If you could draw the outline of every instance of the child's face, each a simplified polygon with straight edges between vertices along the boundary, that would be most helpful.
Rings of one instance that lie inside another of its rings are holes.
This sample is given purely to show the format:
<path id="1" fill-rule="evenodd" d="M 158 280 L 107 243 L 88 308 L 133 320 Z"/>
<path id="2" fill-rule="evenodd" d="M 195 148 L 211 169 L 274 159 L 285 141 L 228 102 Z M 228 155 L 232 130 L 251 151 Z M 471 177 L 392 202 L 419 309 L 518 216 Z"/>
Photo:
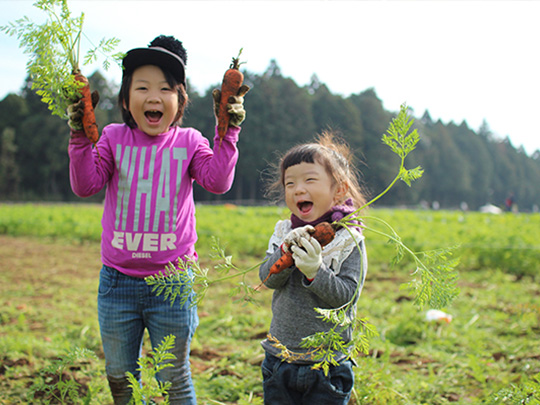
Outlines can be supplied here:
<path id="1" fill-rule="evenodd" d="M 286 204 L 290 211 L 300 219 L 304 221 L 309 222 L 316 220 L 327 212 L 337 203 L 336 198 L 337 187 L 330 176 L 322 165 L 318 163 L 306 163 L 304 162 L 287 168 L 284 175 L 285 199 Z"/>
<path id="2" fill-rule="evenodd" d="M 132 81 L 129 93 L 129 110 L 139 129 L 151 136 L 155 136 L 166 132 L 174 121 L 178 112 L 179 107 L 178 94 L 176 90 L 169 85 L 162 70 L 158 67 L 153 65 L 147 65 L 137 68 L 133 73 Z"/>

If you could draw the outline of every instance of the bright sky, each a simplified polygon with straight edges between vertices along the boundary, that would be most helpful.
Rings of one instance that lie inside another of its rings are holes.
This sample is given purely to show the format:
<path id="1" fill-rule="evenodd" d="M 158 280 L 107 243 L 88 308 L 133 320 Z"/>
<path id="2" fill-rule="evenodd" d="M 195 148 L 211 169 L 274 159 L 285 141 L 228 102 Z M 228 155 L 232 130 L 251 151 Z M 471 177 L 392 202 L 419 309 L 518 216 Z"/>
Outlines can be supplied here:
<path id="1" fill-rule="evenodd" d="M 386 110 L 397 111 L 402 103 L 407 103 L 418 119 L 427 109 L 433 119 L 460 124 L 465 120 L 470 128 L 477 131 L 484 119 L 499 139 L 508 135 L 515 147 L 523 146 L 529 155 L 540 148 L 540 129 L 536 124 L 540 106 L 540 60 L 538 52 L 540 1 L 499 0 L 465 1 L 372 1 L 250 0 L 238 1 L 184 0 L 180 1 L 114 0 L 68 0 L 73 16 L 85 12 L 85 33 L 95 44 L 102 38 L 118 37 L 121 41 L 119 51 L 145 46 L 159 34 L 172 35 L 183 41 L 188 53 L 187 73 L 192 85 L 201 91 L 219 83 L 232 58 L 242 47 L 246 70 L 259 74 L 265 71 L 271 59 L 275 59 L 285 77 L 290 77 L 300 86 L 307 85 L 314 73 L 334 93 L 347 95 L 374 88 Z M 24 82 L 26 58 L 15 39 L 1 32 L 0 37 L 0 99 L 10 92 L 18 92 Z M 43 14 L 28 0 L 0 0 L 0 26 L 26 15 L 36 22 L 44 21 Z M 105 75 L 120 83 L 121 69 L 114 65 Z M 83 73 L 92 74 L 99 66 L 83 67 Z M 246 108 L 249 112 L 249 94 L 246 98 Z"/>

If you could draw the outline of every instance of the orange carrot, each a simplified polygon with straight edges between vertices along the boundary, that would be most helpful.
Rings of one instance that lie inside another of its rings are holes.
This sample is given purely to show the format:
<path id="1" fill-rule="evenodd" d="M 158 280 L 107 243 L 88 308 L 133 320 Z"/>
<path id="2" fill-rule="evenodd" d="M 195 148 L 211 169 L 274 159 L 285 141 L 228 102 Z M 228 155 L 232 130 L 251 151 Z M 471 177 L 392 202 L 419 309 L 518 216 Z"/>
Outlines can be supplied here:
<path id="1" fill-rule="evenodd" d="M 218 132 L 220 139 L 220 144 L 226 133 L 229 125 L 230 116 L 227 110 L 227 105 L 231 96 L 236 96 L 243 82 L 244 76 L 239 70 L 240 62 L 239 60 L 242 50 L 241 48 L 237 58 L 233 58 L 229 69 L 225 72 L 222 83 L 221 90 L 221 95 L 217 117 L 218 119 Z"/>
<path id="2" fill-rule="evenodd" d="M 312 235 L 320 244 L 321 246 L 325 246 L 333 240 L 335 236 L 335 231 L 331 224 L 327 222 L 323 222 L 315 225 L 315 230 Z M 280 273 L 283 270 L 292 266 L 294 262 L 290 248 L 274 263 L 270 269 L 268 276 L 265 279 L 256 289 L 257 289 L 265 283 L 271 275 Z"/>
<path id="3" fill-rule="evenodd" d="M 75 71 L 74 74 L 76 80 L 84 84 L 80 91 L 82 95 L 82 99 L 84 104 L 84 113 L 82 119 L 84 131 L 88 139 L 90 139 L 95 146 L 99 138 L 99 133 L 94 111 L 91 94 L 90 90 L 89 83 L 86 77 L 79 72 L 81 71 Z"/>

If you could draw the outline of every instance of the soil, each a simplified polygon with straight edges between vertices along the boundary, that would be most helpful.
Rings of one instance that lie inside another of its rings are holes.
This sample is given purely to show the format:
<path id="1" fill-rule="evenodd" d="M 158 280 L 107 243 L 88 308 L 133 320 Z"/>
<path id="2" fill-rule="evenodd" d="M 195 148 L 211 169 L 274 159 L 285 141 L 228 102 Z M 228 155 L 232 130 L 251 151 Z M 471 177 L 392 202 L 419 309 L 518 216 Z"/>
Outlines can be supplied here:
<path id="1" fill-rule="evenodd" d="M 78 277 L 95 279 L 100 266 L 100 248 L 98 243 L 87 243 L 78 245 L 27 237 L 12 237 L 0 234 L 0 254 L 2 266 L 2 274 L 15 283 L 25 276 L 29 276 L 36 281 L 40 281 L 46 277 L 69 276 L 76 274 Z M 46 273 L 40 269 L 47 269 Z"/>

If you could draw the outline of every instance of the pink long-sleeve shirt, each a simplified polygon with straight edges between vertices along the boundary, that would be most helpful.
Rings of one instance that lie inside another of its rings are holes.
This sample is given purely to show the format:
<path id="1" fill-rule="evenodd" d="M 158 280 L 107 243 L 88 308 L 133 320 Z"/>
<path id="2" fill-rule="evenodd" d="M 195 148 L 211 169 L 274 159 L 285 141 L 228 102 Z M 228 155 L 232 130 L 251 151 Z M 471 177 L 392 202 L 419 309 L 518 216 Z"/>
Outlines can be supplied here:
<path id="1" fill-rule="evenodd" d="M 208 140 L 198 131 L 192 128 L 173 127 L 167 132 L 158 136 L 150 136 L 138 129 L 132 129 L 124 124 L 111 124 L 104 128 L 97 145 L 98 154 L 82 131 L 72 131 L 69 144 L 71 188 L 80 198 L 94 195 L 107 185 L 102 220 L 102 233 L 101 252 L 103 264 L 112 267 L 125 274 L 136 277 L 146 277 L 165 270 L 167 263 L 176 263 L 178 258 L 190 257 L 197 260 L 194 244 L 197 240 L 193 186 L 195 180 L 208 191 L 219 194 L 229 190 L 233 182 L 238 153 L 236 146 L 240 129 L 233 127 L 229 129 L 220 146 L 217 131 L 214 140 L 214 151 L 210 148 Z"/>

